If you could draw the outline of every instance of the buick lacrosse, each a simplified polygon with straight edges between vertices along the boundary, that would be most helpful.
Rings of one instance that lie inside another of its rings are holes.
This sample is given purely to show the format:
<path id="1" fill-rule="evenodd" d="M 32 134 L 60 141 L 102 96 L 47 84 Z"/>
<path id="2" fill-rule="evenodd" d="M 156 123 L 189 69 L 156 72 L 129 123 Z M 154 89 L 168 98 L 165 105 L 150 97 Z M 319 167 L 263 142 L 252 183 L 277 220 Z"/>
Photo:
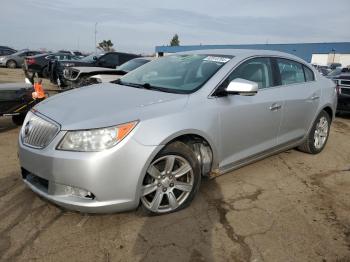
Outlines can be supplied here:
<path id="1" fill-rule="evenodd" d="M 318 73 L 306 62 L 289 54 L 271 51 L 251 50 L 202 50 L 175 54 L 157 59 L 129 73 L 114 83 L 93 85 L 70 91 L 49 98 L 38 104 L 27 115 L 19 136 L 19 157 L 23 181 L 35 192 L 50 201 L 69 209 L 92 213 L 124 211 L 137 208 L 140 204 L 146 212 L 159 214 L 177 211 L 189 205 L 198 191 L 202 176 L 207 176 L 211 173 L 222 174 L 270 155 L 295 147 L 304 152 L 316 154 L 323 150 L 327 141 L 337 102 L 335 84 Z"/>

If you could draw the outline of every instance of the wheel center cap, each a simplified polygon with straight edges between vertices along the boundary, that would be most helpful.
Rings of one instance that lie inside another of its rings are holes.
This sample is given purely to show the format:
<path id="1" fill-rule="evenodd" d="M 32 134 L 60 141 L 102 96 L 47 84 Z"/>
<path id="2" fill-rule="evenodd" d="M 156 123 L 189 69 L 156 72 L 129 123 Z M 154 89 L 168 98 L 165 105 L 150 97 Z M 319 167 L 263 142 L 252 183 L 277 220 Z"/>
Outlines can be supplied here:
<path id="1" fill-rule="evenodd" d="M 167 177 L 161 180 L 161 182 L 162 186 L 165 187 L 169 187 L 169 186 L 171 182 L 169 178 Z"/>

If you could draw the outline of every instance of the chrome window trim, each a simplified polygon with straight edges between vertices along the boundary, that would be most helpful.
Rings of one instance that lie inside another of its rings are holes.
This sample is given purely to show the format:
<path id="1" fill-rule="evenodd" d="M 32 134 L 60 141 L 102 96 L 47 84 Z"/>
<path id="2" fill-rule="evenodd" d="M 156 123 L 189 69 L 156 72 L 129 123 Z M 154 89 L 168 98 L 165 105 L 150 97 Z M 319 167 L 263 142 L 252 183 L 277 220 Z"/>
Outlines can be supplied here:
<path id="1" fill-rule="evenodd" d="M 314 76 L 314 80 L 310 81 L 306 81 L 298 83 L 295 83 L 287 85 L 281 85 L 273 86 L 261 89 L 258 90 L 258 93 L 262 91 L 267 90 L 289 86 L 298 84 L 302 84 L 316 82 L 316 75 L 313 69 L 308 65 L 304 62 L 298 61 L 292 58 L 287 58 L 282 56 L 274 55 L 255 55 L 253 56 L 247 57 L 243 60 L 242 60 L 231 69 L 224 77 L 215 87 L 210 93 L 208 96 L 209 100 L 211 98 L 216 98 L 219 96 L 214 95 L 215 92 L 220 86 L 235 69 L 245 62 L 251 59 L 258 58 L 278 58 L 290 60 L 294 62 L 298 63 L 307 67 L 313 72 Z"/>

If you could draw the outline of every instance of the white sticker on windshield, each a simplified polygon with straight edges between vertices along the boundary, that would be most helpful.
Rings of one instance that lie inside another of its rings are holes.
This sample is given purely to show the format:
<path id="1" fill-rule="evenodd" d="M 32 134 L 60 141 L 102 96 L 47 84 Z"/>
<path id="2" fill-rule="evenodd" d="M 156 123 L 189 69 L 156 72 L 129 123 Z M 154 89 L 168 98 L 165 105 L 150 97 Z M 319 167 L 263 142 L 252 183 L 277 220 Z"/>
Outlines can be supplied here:
<path id="1" fill-rule="evenodd" d="M 225 63 L 229 61 L 230 59 L 231 58 L 222 57 L 212 56 L 208 56 L 202 60 L 206 61 L 217 62 L 221 63 Z"/>

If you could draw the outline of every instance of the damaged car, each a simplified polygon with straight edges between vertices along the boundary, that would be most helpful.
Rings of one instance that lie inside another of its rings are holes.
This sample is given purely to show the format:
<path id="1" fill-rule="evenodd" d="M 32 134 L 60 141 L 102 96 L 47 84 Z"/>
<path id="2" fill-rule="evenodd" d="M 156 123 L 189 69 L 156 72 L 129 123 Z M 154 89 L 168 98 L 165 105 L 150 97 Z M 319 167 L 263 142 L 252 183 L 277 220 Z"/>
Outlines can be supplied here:
<path id="1" fill-rule="evenodd" d="M 140 58 L 135 58 L 121 65 L 116 67 L 115 69 L 99 67 L 68 67 L 64 69 L 63 73 L 66 83 L 69 88 L 75 88 L 88 85 L 100 83 L 105 83 L 114 81 L 118 79 L 122 76 L 139 67 L 151 61 L 154 58 L 146 57 Z"/>
<path id="2" fill-rule="evenodd" d="M 125 75 L 115 82 L 93 85 L 71 90 L 45 100 L 37 105 L 28 113 L 19 135 L 19 161 L 24 183 L 32 190 L 44 198 L 66 208 L 83 212 L 102 213 L 124 211 L 141 207 L 146 213 L 163 214 L 178 211 L 188 206 L 198 193 L 202 177 L 214 174 L 223 174 L 268 156 L 293 148 L 311 154 L 318 154 L 325 148 L 330 132 L 330 127 L 336 111 L 337 95 L 334 82 L 322 76 L 310 65 L 300 58 L 286 53 L 263 50 L 222 49 L 194 51 L 174 54 L 154 60 Z"/>

